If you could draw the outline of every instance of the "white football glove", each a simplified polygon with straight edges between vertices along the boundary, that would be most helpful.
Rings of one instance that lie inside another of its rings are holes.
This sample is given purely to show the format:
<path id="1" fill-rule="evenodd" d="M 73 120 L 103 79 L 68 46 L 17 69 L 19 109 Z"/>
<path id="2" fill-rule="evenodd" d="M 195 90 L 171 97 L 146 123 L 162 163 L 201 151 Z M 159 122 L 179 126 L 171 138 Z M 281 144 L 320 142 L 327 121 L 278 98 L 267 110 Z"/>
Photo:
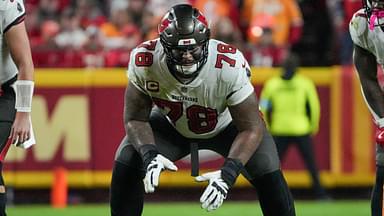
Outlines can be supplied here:
<path id="1" fill-rule="evenodd" d="M 173 171 L 177 171 L 178 168 L 170 160 L 159 154 L 150 162 L 150 163 L 147 168 L 145 177 L 143 181 L 144 181 L 145 192 L 148 193 L 153 193 L 156 187 L 158 186 L 160 174 L 165 169 Z"/>
<path id="2" fill-rule="evenodd" d="M 212 172 L 206 173 L 196 177 L 195 180 L 199 182 L 208 181 L 209 181 L 209 184 L 200 198 L 201 206 L 202 208 L 208 210 L 206 211 L 211 211 L 216 209 L 220 207 L 225 199 L 226 199 L 229 188 L 229 186 L 224 181 L 221 177 L 221 170 L 220 170 Z"/>

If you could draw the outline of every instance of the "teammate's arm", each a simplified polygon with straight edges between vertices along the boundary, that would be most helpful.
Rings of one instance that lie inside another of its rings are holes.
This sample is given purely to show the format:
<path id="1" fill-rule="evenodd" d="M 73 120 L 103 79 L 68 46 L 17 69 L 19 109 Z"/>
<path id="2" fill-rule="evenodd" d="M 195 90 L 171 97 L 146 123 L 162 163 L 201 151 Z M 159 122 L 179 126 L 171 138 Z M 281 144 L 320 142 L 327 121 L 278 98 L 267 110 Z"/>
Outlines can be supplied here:
<path id="1" fill-rule="evenodd" d="M 31 133 L 30 122 L 30 115 L 32 98 L 33 90 L 34 68 L 32 60 L 30 47 L 28 38 L 24 22 L 24 20 L 8 29 L 5 34 L 5 38 L 9 47 L 12 58 L 16 65 L 19 71 L 18 75 L 18 79 L 15 84 L 17 89 L 17 85 L 20 83 L 24 87 L 22 91 L 19 92 L 16 97 L 16 107 L 17 111 L 14 123 L 13 124 L 9 138 L 12 140 L 12 144 L 16 142 L 21 143 L 29 139 Z M 22 109 L 18 109 L 17 105 L 22 105 Z"/>
<path id="2" fill-rule="evenodd" d="M 379 85 L 377 77 L 377 64 L 375 56 L 366 50 L 356 45 L 354 45 L 353 59 L 356 69 L 358 73 L 364 95 L 367 102 L 372 110 L 377 114 L 379 118 L 384 118 L 384 94 Z"/>

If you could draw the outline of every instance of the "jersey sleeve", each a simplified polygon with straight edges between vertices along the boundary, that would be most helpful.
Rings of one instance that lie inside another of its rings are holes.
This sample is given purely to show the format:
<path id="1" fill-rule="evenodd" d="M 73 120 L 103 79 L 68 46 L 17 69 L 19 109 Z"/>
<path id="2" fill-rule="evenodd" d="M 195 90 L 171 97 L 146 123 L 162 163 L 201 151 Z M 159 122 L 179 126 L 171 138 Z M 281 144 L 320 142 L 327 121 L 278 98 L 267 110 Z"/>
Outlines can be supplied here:
<path id="1" fill-rule="evenodd" d="M 349 30 L 353 43 L 365 49 L 368 49 L 367 37 L 368 31 L 368 25 L 366 16 L 363 10 L 358 10 L 353 16 L 349 24 Z"/>
<path id="2" fill-rule="evenodd" d="M 135 56 L 137 52 L 137 48 L 133 50 L 132 51 L 130 55 L 130 59 L 127 72 L 127 75 L 130 82 L 131 83 L 139 90 L 145 94 L 148 95 L 148 94 L 145 89 L 145 80 L 143 76 L 142 77 L 143 71 L 143 69 L 136 66 L 135 61 Z"/>
<path id="3" fill-rule="evenodd" d="M 241 52 L 239 51 L 233 56 L 236 60 L 235 67 L 229 67 L 229 70 L 223 69 L 223 79 L 229 83 L 227 98 L 227 102 L 228 106 L 233 106 L 238 104 L 242 102 L 250 95 L 254 92 L 254 88 L 250 80 L 250 68 L 248 63 Z"/>
<path id="4" fill-rule="evenodd" d="M 23 0 L 16 0 L 12 1 L 8 0 L 3 0 L 1 1 L 4 7 L 0 7 L 3 11 L 2 23 L 1 27 L 2 27 L 1 31 L 4 33 L 8 31 L 11 27 L 23 21 L 25 17 L 25 8 L 23 2 Z"/>

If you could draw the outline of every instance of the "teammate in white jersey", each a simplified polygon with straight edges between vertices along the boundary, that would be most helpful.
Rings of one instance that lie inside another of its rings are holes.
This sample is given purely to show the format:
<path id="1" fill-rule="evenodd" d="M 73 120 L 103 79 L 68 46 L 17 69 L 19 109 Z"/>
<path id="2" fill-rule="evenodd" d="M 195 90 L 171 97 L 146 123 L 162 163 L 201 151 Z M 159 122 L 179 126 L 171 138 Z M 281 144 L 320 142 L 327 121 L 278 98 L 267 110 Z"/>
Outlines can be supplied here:
<path id="1" fill-rule="evenodd" d="M 377 76 L 377 65 L 384 65 L 384 0 L 363 0 L 364 7 L 355 13 L 351 20 L 349 29 L 354 45 L 354 52 L 353 59 L 360 81 L 364 98 L 377 126 L 376 141 L 376 178 L 371 201 L 371 211 L 372 215 L 382 216 L 384 172 L 384 94 L 379 84 Z"/>
<path id="2" fill-rule="evenodd" d="M 29 139 L 31 135 L 30 118 L 31 105 L 33 90 L 33 76 L 34 70 L 29 43 L 24 22 L 25 10 L 23 0 L 1 0 L 0 3 L 0 216 L 6 215 L 5 210 L 6 199 L 4 183 L 2 175 L 2 165 L 5 156 L 11 143 L 20 144 Z"/>
<path id="3" fill-rule="evenodd" d="M 205 18 L 198 10 L 187 4 L 173 6 L 163 19 L 159 27 L 160 38 L 142 44 L 132 51 L 128 70 L 129 82 L 125 95 L 125 110 L 124 114 L 126 134 L 116 153 L 111 185 L 111 216 L 138 216 L 142 214 L 144 192 L 153 193 L 159 184 L 159 176 L 163 170 L 178 171 L 173 162 L 191 154 L 192 174 L 198 182 L 208 181 L 208 185 L 200 199 L 203 208 L 209 211 L 219 208 L 227 196 L 228 192 L 241 172 L 256 189 L 264 215 L 273 216 L 288 216 L 295 215 L 294 202 L 281 171 L 276 147 L 271 136 L 268 132 L 258 110 L 258 104 L 253 87 L 248 77 L 250 72 L 249 65 L 240 51 L 233 46 L 210 38 L 210 31 Z M 206 149 L 214 151 L 225 157 L 225 162 L 220 169 L 198 176 L 198 149 Z"/>

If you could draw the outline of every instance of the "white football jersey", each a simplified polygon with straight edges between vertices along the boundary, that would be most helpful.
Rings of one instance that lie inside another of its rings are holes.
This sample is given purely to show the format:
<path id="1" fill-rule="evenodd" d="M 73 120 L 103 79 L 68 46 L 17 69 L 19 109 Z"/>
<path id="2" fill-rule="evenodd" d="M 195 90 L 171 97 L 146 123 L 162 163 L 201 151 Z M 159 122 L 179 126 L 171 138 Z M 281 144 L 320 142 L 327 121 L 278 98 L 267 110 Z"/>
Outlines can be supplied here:
<path id="1" fill-rule="evenodd" d="M 16 75 L 18 70 L 16 66 L 11 57 L 10 51 L 5 38 L 5 34 L 13 25 L 17 24 L 23 20 L 25 15 L 25 10 L 23 0 L 0 0 L 0 84 L 3 83 Z"/>
<path id="2" fill-rule="evenodd" d="M 253 86 L 248 77 L 249 67 L 248 63 L 241 52 L 232 46 L 216 40 L 209 40 L 208 57 L 206 64 L 201 68 L 197 77 L 190 84 L 183 84 L 176 79 L 170 72 L 167 66 L 165 53 L 159 39 L 151 41 L 148 41 L 139 46 L 131 52 L 130 62 L 128 68 L 128 76 L 130 81 L 141 91 L 151 97 L 155 105 L 160 108 L 163 113 L 180 134 L 189 138 L 209 138 L 214 136 L 226 128 L 232 119 L 229 112 L 228 107 L 239 104 L 247 98 L 254 90 Z"/>
<path id="3" fill-rule="evenodd" d="M 352 39 L 355 44 L 367 50 L 376 56 L 377 63 L 383 65 L 384 65 L 384 32 L 380 27 L 376 27 L 372 30 L 369 29 L 369 25 L 367 21 L 367 17 L 364 11 L 364 9 L 360 9 L 355 13 L 350 22 L 349 27 L 350 34 Z"/>

